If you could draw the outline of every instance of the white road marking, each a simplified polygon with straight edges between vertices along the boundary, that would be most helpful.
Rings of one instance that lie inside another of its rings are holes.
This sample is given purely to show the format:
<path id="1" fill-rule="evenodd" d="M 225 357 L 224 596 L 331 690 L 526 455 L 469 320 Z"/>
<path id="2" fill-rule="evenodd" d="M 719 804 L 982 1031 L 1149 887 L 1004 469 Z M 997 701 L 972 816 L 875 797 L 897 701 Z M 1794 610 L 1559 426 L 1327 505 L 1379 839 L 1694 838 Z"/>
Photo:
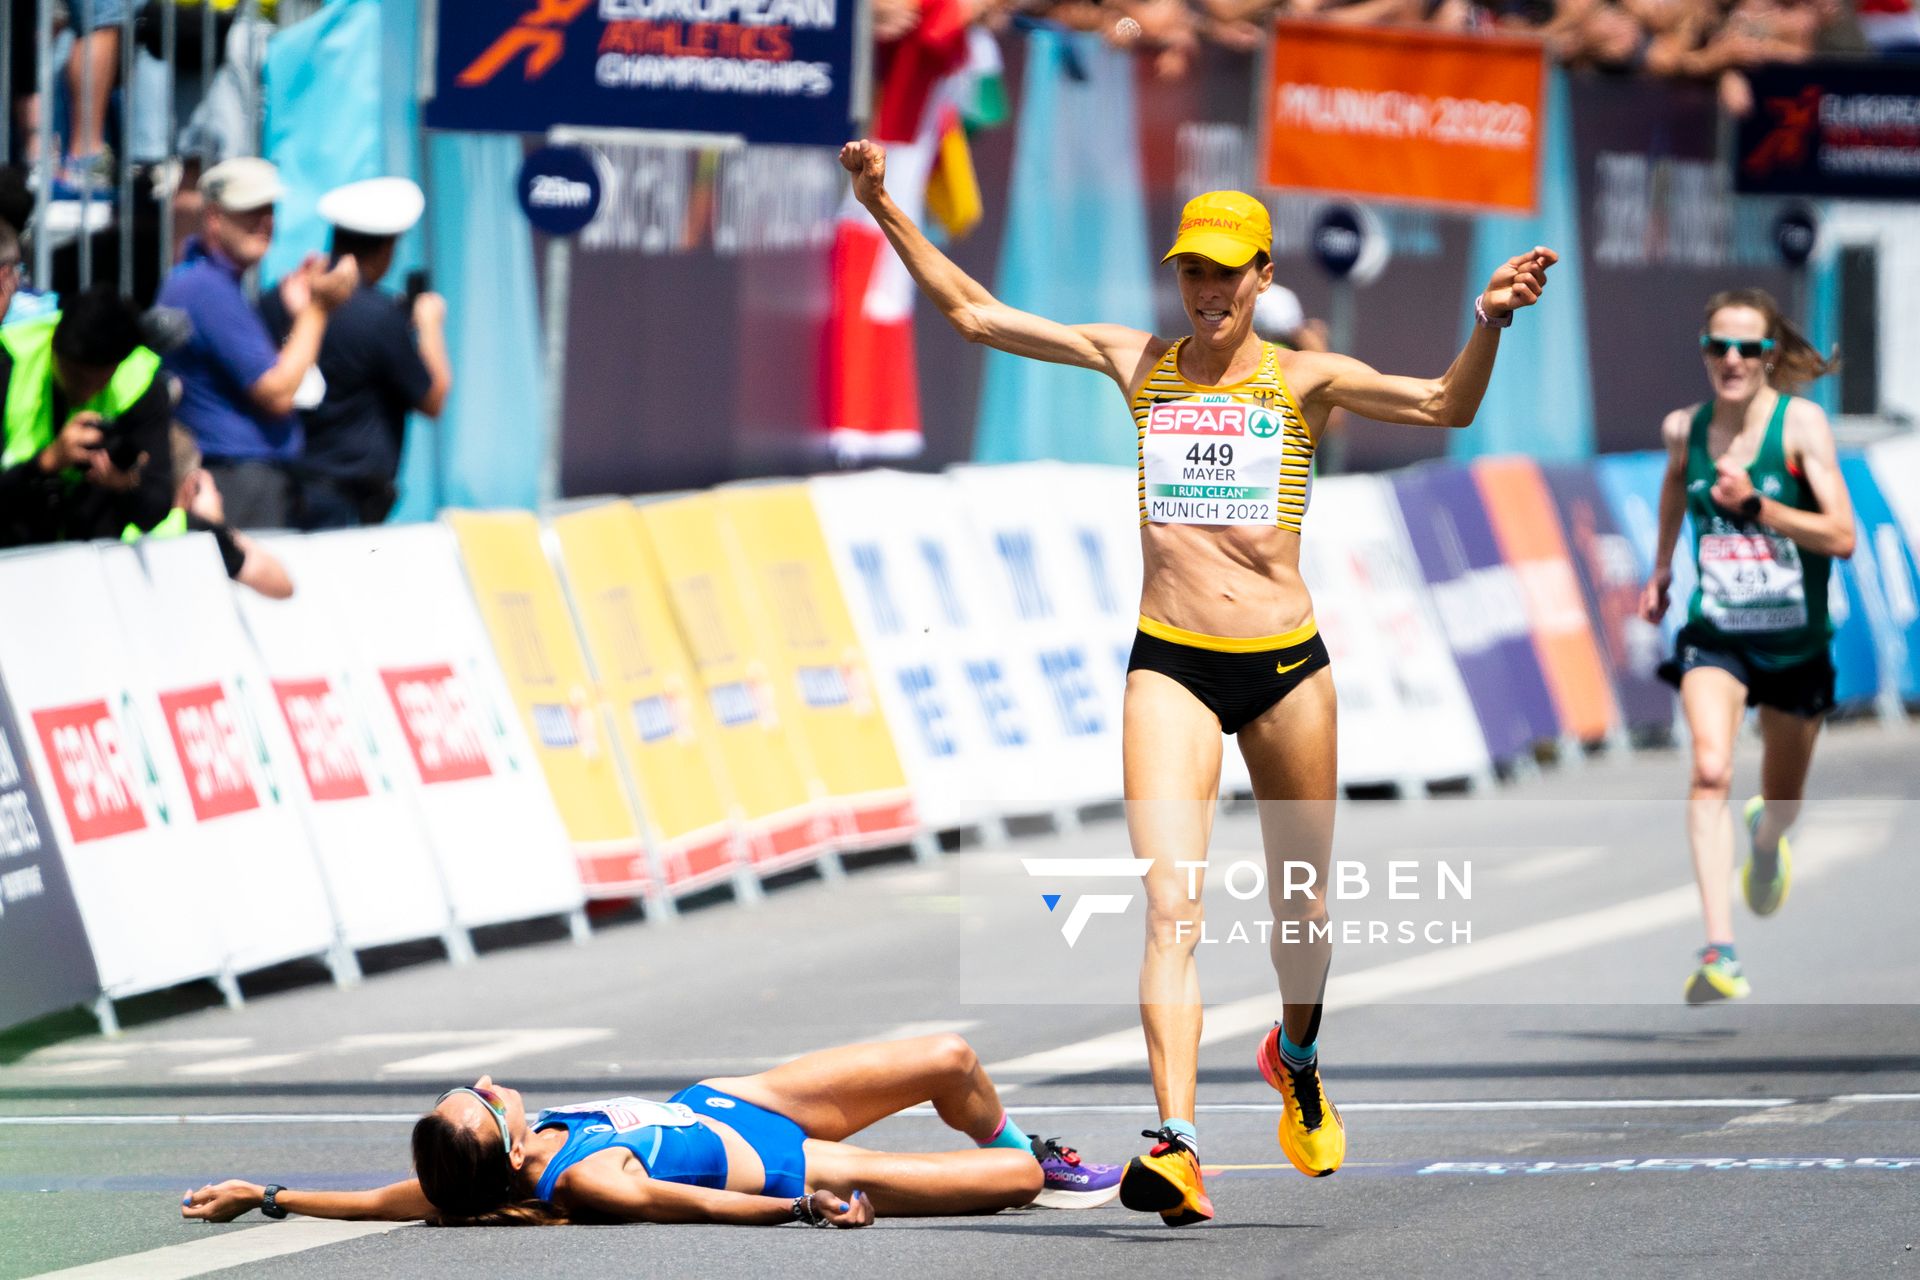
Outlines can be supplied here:
<path id="1" fill-rule="evenodd" d="M 386 1063 L 377 1070 L 384 1075 L 457 1075 L 472 1071 L 492 1071 L 517 1057 L 554 1052 L 610 1038 L 615 1034 L 611 1028 L 504 1028 L 475 1030 L 366 1033 L 342 1037 L 337 1043 L 340 1050 L 436 1045 L 458 1046 Z"/>
<path id="2" fill-rule="evenodd" d="M 1858 1104 L 1863 1103 L 1910 1102 L 1920 1101 L 1920 1093 L 1860 1093 L 1835 1096 L 1832 1101 L 1840 1103 Z"/>
<path id="3" fill-rule="evenodd" d="M 1759 1114 L 1738 1116 L 1729 1120 L 1722 1129 L 1733 1131 L 1756 1126 L 1809 1127 L 1821 1124 L 1851 1110 L 1852 1104 L 1835 1100 L 1798 1104 Z"/>
<path id="4" fill-rule="evenodd" d="M 1602 858 L 1609 851 L 1603 845 L 1557 849 L 1544 849 L 1533 856 L 1508 862 L 1494 862 L 1486 873 L 1489 880 L 1509 884 L 1524 883 L 1553 878 L 1575 872 Z"/>
<path id="5" fill-rule="evenodd" d="M 47 1273 L 35 1280 L 183 1280 L 212 1272 L 416 1225 L 409 1223 L 328 1221 L 292 1218 L 285 1222 L 220 1234 L 212 1237 Z"/>
<path id="6" fill-rule="evenodd" d="M 310 1051 L 217 1058 L 173 1067 L 173 1074 L 194 1077 L 239 1075 L 281 1067 L 302 1061 L 312 1056 Z"/>
<path id="7" fill-rule="evenodd" d="M 1808 1100 L 1778 1097 L 1693 1097 L 1689 1098 L 1608 1098 L 1416 1100 L 1341 1103 L 1341 1112 L 1455 1112 L 1610 1111 L 1712 1109 L 1761 1111 L 1845 1103 L 1847 1099 Z M 140 1113 L 85 1115 L 0 1115 L 0 1127 L 107 1127 L 130 1126 L 336 1124 L 409 1124 L 418 1120 L 419 1112 L 251 1112 L 229 1113 Z M 1007 1109 L 1014 1114 L 1145 1114 L 1155 1111 L 1152 1103 L 1082 1103 L 1014 1105 Z M 1283 1104 L 1276 1102 L 1200 1104 L 1201 1113 L 1279 1113 Z M 898 1113 L 905 1116 L 926 1117 L 938 1114 L 927 1104 Z"/>
<path id="8" fill-rule="evenodd" d="M 1329 979 L 1324 1005 L 1327 1012 L 1385 1003 L 1689 921 L 1698 915 L 1696 887 L 1687 884 L 1608 906 L 1505 932 L 1460 947 L 1439 949 Z M 1137 1023 L 1122 1030 L 988 1065 L 991 1075 L 1071 1075 L 1143 1065 L 1146 1061 L 1144 1034 Z M 1835 820 L 1818 826 L 1803 837 L 1804 850 L 1797 862 L 1797 880 L 1802 883 L 1886 847 L 1891 822 L 1887 804 L 1874 819 Z M 1274 991 L 1206 1008 L 1201 1045 L 1237 1039 L 1268 1028 L 1281 1005 Z"/>
<path id="9" fill-rule="evenodd" d="M 871 1039 L 878 1042 L 909 1039 L 932 1035 L 951 1033 L 958 1034 L 966 1032 L 979 1025 L 978 1020 L 927 1020 L 906 1022 L 875 1035 Z"/>
<path id="10" fill-rule="evenodd" d="M 94 1039 L 68 1044 L 54 1045 L 28 1055 L 24 1062 L 95 1057 L 123 1057 L 140 1053 L 188 1054 L 233 1052 L 251 1047 L 255 1041 L 250 1037 L 210 1037 L 206 1038 L 127 1039 Z"/>

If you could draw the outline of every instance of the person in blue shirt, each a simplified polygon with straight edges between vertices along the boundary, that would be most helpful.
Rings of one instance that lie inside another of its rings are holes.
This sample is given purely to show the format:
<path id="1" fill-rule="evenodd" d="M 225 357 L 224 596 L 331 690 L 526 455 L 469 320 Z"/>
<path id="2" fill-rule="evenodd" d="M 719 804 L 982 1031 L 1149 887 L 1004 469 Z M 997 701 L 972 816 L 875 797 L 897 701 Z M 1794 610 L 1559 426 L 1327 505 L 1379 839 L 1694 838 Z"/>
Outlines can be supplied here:
<path id="1" fill-rule="evenodd" d="M 658 1222 L 859 1227 L 879 1216 L 932 1216 L 980 1213 L 1029 1205 L 1076 1209 L 1106 1205 L 1118 1195 L 1119 1167 L 1087 1164 L 1056 1140 L 1031 1139 L 1012 1124 L 973 1048 L 957 1034 L 943 1034 L 898 1041 L 845 1046 L 808 1054 L 753 1076 L 703 1080 L 663 1103 L 621 1096 L 529 1113 L 520 1093 L 487 1077 L 446 1092 L 412 1130 L 415 1177 L 368 1192 L 303 1191 L 233 1180 L 204 1186 L 182 1199 L 182 1216 L 223 1223 L 257 1207 L 266 1215 L 401 1221 L 432 1218 L 444 1225 L 558 1225 L 573 1222 Z M 973 1141 L 973 1150 L 892 1154 L 851 1145 L 846 1140 L 889 1116 L 929 1103 L 943 1122 Z"/>
<path id="2" fill-rule="evenodd" d="M 302 455 L 303 437 L 295 403 L 317 403 L 322 390 L 314 368 L 330 316 L 351 297 L 359 281 L 355 261 L 345 257 L 330 268 L 315 254 L 281 282 L 280 294 L 292 318 L 285 342 L 277 346 L 243 288 L 243 275 L 265 257 L 274 231 L 274 204 L 285 191 L 274 165 L 256 157 L 241 157 L 214 166 L 200 180 L 205 205 L 202 232 L 187 242 L 182 262 L 162 286 L 157 302 L 186 313 L 193 330 L 190 340 L 166 357 L 166 367 L 182 386 L 176 417 L 193 432 L 226 503 L 230 522 L 241 528 L 290 527 L 294 510 L 294 467 Z"/>

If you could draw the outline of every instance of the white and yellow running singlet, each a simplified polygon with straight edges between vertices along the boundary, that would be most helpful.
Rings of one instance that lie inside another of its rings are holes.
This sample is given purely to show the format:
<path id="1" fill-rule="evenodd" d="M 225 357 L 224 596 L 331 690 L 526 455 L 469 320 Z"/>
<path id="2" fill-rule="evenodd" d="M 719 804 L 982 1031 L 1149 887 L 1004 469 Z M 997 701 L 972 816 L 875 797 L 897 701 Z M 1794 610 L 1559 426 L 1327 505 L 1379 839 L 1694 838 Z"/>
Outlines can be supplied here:
<path id="1" fill-rule="evenodd" d="M 1314 443 L 1303 415 L 1280 373 L 1275 344 L 1265 342 L 1257 372 L 1241 382 L 1211 387 L 1187 381 L 1179 372 L 1178 359 L 1185 337 L 1171 346 L 1130 403 L 1137 427 L 1140 523 L 1248 526 L 1274 526 L 1299 534 L 1311 494 Z"/>

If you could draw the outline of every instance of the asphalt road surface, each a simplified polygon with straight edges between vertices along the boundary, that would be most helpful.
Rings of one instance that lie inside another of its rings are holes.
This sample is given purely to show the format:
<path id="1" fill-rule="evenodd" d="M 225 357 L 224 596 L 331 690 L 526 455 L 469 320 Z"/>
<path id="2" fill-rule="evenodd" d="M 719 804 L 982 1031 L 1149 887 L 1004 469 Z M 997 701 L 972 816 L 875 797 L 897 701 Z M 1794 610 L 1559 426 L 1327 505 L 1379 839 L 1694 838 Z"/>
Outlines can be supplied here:
<path id="1" fill-rule="evenodd" d="M 1786 909 L 1764 922 L 1736 907 L 1737 940 L 1756 994 L 1738 1005 L 1687 1009 L 1679 996 L 1701 934 L 1681 829 L 1685 758 L 1671 752 L 1598 759 L 1476 795 L 1344 804 L 1337 849 L 1384 885 L 1388 860 L 1411 861 L 1424 903 L 1372 897 L 1337 904 L 1336 920 L 1442 915 L 1469 936 L 1341 947 L 1321 1039 L 1324 1077 L 1349 1126 L 1349 1160 L 1336 1177 L 1308 1181 L 1287 1168 L 1273 1138 L 1279 1103 L 1251 1067 L 1256 1038 L 1278 1010 L 1264 948 L 1221 936 L 1201 949 L 1208 1013 L 1198 1120 L 1217 1221 L 1180 1232 L 1119 1208 L 880 1223 L 865 1232 L 662 1226 L 465 1230 L 244 1219 L 217 1228 L 177 1218 L 183 1189 L 229 1175 L 306 1187 L 369 1186 L 405 1175 L 407 1126 L 440 1090 L 488 1071 L 542 1105 L 625 1092 L 659 1096 L 702 1076 L 741 1074 L 832 1043 L 954 1029 L 972 1040 L 1026 1131 L 1062 1135 L 1092 1160 L 1125 1160 L 1154 1121 L 1133 993 L 1139 925 L 1096 916 L 1070 949 L 1060 927 L 1083 883 L 1036 880 L 1024 858 L 1125 857 L 1124 827 L 1112 816 L 919 865 L 878 859 L 833 885 L 803 875 L 751 910 L 721 901 L 666 923 L 608 920 L 584 947 L 553 926 L 502 930 L 475 965 L 453 968 L 427 943 L 374 955 L 362 986 L 340 991 L 315 967 L 294 966 L 248 979 L 246 1007 L 228 1010 L 198 986 L 126 1003 L 126 1033 L 104 1041 L 77 1015 L 0 1040 L 0 1279 L 87 1266 L 91 1276 L 401 1277 L 832 1274 L 837 1279 L 1090 1273 L 1216 1276 L 1920 1275 L 1920 733 L 1855 725 L 1823 740 Z M 865 1133 L 864 1145 L 927 1150 L 956 1142 L 932 1115 L 907 1114 Z M 1251 812 L 1228 811 L 1215 829 L 1214 865 L 1260 847 Z M 1219 874 L 1207 886 L 1210 928 L 1252 912 Z M 1471 877 L 1471 901 L 1432 902 L 1442 861 Z"/>

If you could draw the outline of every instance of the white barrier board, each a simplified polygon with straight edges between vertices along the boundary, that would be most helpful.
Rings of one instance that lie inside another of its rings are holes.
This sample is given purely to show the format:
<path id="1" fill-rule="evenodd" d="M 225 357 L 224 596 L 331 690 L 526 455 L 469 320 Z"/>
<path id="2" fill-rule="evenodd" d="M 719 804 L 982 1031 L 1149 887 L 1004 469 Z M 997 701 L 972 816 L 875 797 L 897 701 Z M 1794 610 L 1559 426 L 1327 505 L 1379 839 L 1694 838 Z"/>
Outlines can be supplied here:
<path id="1" fill-rule="evenodd" d="M 1468 694 L 1425 589 L 1424 579 L 1389 482 L 1374 476 L 1330 477 L 1317 485 L 1309 532 L 1302 545 L 1326 571 L 1338 609 L 1330 614 L 1320 585 L 1309 579 L 1318 617 L 1341 648 L 1352 647 L 1359 656 L 1350 664 L 1335 650 L 1334 679 L 1341 700 L 1340 769 L 1342 782 L 1395 781 L 1404 784 L 1487 775 L 1492 764 Z M 1348 715 L 1349 691 L 1363 690 L 1386 714 Z M 1364 721 L 1364 732 L 1353 734 L 1355 720 Z"/>
<path id="2" fill-rule="evenodd" d="M 221 870 L 209 851 L 178 829 L 192 824 L 161 780 L 157 756 L 164 750 L 164 728 L 147 719 L 146 699 L 126 661 L 126 642 L 98 549 L 92 546 L 67 546 L 0 557 L 0 660 L 92 949 L 104 993 L 117 998 L 218 974 L 227 968 Z"/>
<path id="3" fill-rule="evenodd" d="M 163 731 L 151 745 L 182 836 L 208 856 L 216 879 L 202 888 L 218 905 L 231 968 L 237 973 L 331 950 L 336 921 L 306 832 L 283 783 L 288 755 L 283 741 L 275 752 L 248 694 L 243 645 L 221 558 L 210 535 L 194 535 L 157 543 L 148 552 L 171 566 L 164 588 L 149 577 L 134 546 L 103 546 L 100 555 L 144 711 Z"/>
<path id="4" fill-rule="evenodd" d="M 946 611 L 933 568 L 942 553 L 927 546 L 939 533 L 926 528 L 929 490 L 947 490 L 941 479 L 886 471 L 819 477 L 809 481 L 810 495 L 863 648 L 872 666 L 879 699 L 910 782 L 917 812 L 928 828 L 938 830 L 973 825 L 1003 812 L 996 779 L 1021 767 L 996 758 L 1012 750 L 986 717 L 968 675 L 963 627 Z"/>
<path id="5" fill-rule="evenodd" d="M 1124 685 L 1114 677 L 1112 659 L 1096 620 L 1067 613 L 1066 602 L 1084 591 L 1085 574 L 1064 553 L 1067 542 L 1056 507 L 1033 499 L 1052 463 L 1007 466 L 961 466 L 948 472 L 959 510 L 963 590 L 1009 672 L 1042 691 L 1032 722 L 1036 741 L 1047 742 L 1046 754 L 1057 805 L 1087 805 L 1115 800 L 1121 795 L 1120 709 Z"/>
<path id="6" fill-rule="evenodd" d="M 453 532 L 443 526 L 422 524 L 317 535 L 302 540 L 293 570 L 300 589 L 314 592 L 314 603 L 337 618 L 363 674 L 358 680 L 383 758 L 400 774 L 422 815 L 456 921 L 464 927 L 573 911 L 585 901 L 567 836 L 508 694 L 464 579 Z"/>

